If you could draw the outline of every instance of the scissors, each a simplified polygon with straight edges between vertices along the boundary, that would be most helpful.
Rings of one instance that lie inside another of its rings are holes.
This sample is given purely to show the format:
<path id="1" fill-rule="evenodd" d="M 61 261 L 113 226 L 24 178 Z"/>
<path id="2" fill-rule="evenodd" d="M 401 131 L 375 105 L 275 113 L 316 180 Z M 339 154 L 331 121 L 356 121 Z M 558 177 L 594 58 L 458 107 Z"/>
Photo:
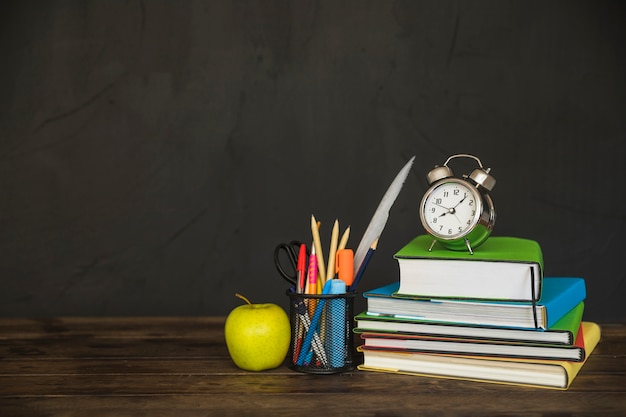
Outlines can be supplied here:
<path id="1" fill-rule="evenodd" d="M 288 243 L 281 243 L 276 246 L 274 252 L 274 263 L 278 271 L 284 279 L 293 285 L 297 292 L 302 292 L 303 288 L 302 288 L 304 277 L 299 276 L 298 271 L 298 265 L 300 249 L 302 243 L 296 240 L 294 240 Z M 281 253 L 284 252 L 290 265 L 285 268 L 281 262 Z M 306 257 L 302 260 L 300 260 L 301 265 L 306 265 Z M 304 254 L 308 257 L 309 252 L 307 247 Z"/>

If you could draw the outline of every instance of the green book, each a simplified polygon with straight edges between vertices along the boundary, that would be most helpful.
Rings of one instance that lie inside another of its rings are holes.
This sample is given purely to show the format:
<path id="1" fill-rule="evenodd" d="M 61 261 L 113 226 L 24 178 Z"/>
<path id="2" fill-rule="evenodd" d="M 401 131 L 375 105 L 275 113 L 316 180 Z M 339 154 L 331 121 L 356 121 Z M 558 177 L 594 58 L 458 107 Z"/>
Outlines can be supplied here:
<path id="1" fill-rule="evenodd" d="M 428 298 L 445 298 L 514 301 L 537 301 L 541 295 L 543 271 L 543 258 L 540 246 L 536 241 L 514 237 L 491 237 L 471 254 L 467 251 L 453 251 L 436 244 L 429 250 L 434 239 L 427 235 L 420 235 L 399 250 L 393 257 L 398 261 L 400 273 L 400 286 L 397 295 Z"/>
<path id="2" fill-rule="evenodd" d="M 366 332 L 410 334 L 435 337 L 444 337 L 466 339 L 493 340 L 516 342 L 554 344 L 561 345 L 572 345 L 576 339 L 580 324 L 582 320 L 584 309 L 584 303 L 582 301 L 546 330 L 530 328 L 518 328 L 458 323 L 459 322 L 442 322 L 432 321 L 416 318 L 388 316 L 382 315 L 369 315 L 366 311 L 355 316 L 356 325 L 354 329 L 354 333 L 362 333 Z"/>

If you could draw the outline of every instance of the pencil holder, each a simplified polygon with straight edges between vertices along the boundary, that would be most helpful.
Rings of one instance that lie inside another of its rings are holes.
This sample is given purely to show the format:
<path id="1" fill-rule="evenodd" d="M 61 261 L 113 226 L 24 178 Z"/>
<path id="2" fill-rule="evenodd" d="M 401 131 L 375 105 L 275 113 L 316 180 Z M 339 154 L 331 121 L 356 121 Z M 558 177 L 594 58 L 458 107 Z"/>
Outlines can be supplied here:
<path id="1" fill-rule="evenodd" d="M 318 374 L 334 374 L 344 372 L 354 368 L 353 355 L 353 309 L 356 293 L 352 293 L 321 295 L 300 294 L 289 291 L 287 293 L 290 298 L 290 320 L 292 337 L 288 356 L 289 362 L 288 366 L 295 371 Z"/>

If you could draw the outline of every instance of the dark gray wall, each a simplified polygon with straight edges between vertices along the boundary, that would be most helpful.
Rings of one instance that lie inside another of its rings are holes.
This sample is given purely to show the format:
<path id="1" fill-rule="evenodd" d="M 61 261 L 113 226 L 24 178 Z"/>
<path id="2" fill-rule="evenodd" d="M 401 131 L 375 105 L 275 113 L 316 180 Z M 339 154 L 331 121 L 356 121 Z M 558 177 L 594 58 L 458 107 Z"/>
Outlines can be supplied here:
<path id="1" fill-rule="evenodd" d="M 322 222 L 322 239 L 327 243 L 334 218 L 352 227 L 351 247 L 356 245 L 389 182 L 412 154 L 417 156 L 413 170 L 396 204 L 361 289 L 367 289 L 399 278 L 393 252 L 422 231 L 416 208 L 426 187 L 425 173 L 454 152 L 476 153 L 499 181 L 493 193 L 499 214 L 494 234 L 535 238 L 544 250 L 546 274 L 582 276 L 588 280 L 587 319 L 625 320 L 624 239 L 626 235 L 623 176 L 626 97 L 623 10 L 621 2 L 583 1 L 141 1 L 9 1 L 2 4 L 0 87 L 0 314 L 7 316 L 225 314 L 240 302 L 232 295 L 238 290 L 256 302 L 274 301 L 286 307 L 285 283 L 278 278 L 271 259 L 275 243 L 292 239 L 310 240 L 309 220 L 312 213 Z"/>

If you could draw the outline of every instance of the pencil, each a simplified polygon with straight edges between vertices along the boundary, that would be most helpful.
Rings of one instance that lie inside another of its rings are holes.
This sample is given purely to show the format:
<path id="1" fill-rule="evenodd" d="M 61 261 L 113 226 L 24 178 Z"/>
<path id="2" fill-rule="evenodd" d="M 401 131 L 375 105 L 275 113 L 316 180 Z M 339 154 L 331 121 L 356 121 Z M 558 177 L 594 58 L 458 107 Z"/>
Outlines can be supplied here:
<path id="1" fill-rule="evenodd" d="M 333 226 L 329 251 L 328 264 L 327 270 L 326 279 L 327 280 L 333 279 L 335 275 L 337 247 L 338 247 L 339 229 L 339 224 L 337 219 L 336 219 Z"/>
<path id="2" fill-rule="evenodd" d="M 312 235 L 316 253 L 318 265 L 318 280 L 321 280 L 322 284 L 326 282 L 326 275 L 325 277 L 326 269 L 322 249 L 319 232 L 319 227 L 313 214 L 311 217 L 311 227 Z"/>
<path id="3" fill-rule="evenodd" d="M 350 287 L 350 291 L 352 292 L 356 291 L 356 289 L 364 273 L 371 258 L 376 250 L 379 239 L 378 237 L 371 245 L 362 262 L 351 286 Z"/>
<path id="4" fill-rule="evenodd" d="M 341 239 L 337 251 L 338 249 L 338 251 L 346 248 L 350 233 L 350 226 L 348 226 L 344 232 Z"/>

